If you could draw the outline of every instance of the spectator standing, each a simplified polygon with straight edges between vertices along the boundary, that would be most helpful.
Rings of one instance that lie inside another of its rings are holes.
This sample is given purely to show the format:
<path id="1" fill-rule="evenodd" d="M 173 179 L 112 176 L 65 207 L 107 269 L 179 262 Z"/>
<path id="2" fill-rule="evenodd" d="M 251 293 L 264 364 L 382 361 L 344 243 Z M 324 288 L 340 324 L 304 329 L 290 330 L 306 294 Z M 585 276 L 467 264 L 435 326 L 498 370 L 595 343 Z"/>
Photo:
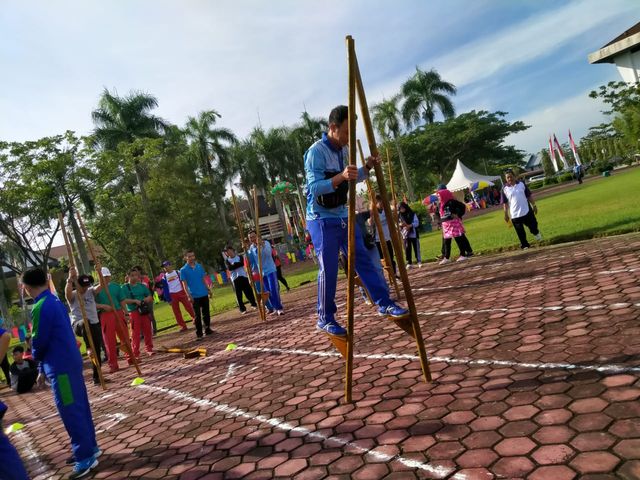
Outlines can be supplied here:
<path id="1" fill-rule="evenodd" d="M 197 338 L 202 338 L 203 334 L 203 325 L 205 335 L 210 335 L 214 333 L 210 327 L 210 307 L 209 300 L 212 295 L 212 290 L 206 279 L 207 275 L 201 264 L 196 261 L 195 253 L 191 250 L 186 250 L 184 254 L 185 264 L 180 270 L 180 277 L 182 281 L 183 287 L 187 293 L 189 300 L 192 304 L 195 315 L 194 320 Z"/>
<path id="2" fill-rule="evenodd" d="M 513 169 L 509 169 L 505 171 L 505 178 L 506 182 L 502 190 L 502 200 L 504 211 L 504 215 L 505 223 L 511 221 L 520 242 L 521 249 L 527 249 L 530 247 L 525 230 L 525 225 L 538 242 L 543 239 L 538 228 L 538 224 L 536 216 L 537 212 L 537 207 L 530 190 L 523 182 L 517 179 Z"/>

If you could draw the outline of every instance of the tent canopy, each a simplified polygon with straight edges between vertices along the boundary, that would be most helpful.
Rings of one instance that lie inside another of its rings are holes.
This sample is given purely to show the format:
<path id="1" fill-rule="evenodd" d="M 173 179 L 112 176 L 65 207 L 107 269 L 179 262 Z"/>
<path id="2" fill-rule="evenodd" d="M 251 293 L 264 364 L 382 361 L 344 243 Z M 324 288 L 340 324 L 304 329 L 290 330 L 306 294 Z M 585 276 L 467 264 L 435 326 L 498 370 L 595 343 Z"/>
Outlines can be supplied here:
<path id="1" fill-rule="evenodd" d="M 500 176 L 487 176 L 478 174 L 467 167 L 459 160 L 457 161 L 456 167 L 452 176 L 447 185 L 447 189 L 453 192 L 463 190 L 471 187 L 472 183 L 482 181 L 491 182 L 495 180 L 500 180 Z"/>

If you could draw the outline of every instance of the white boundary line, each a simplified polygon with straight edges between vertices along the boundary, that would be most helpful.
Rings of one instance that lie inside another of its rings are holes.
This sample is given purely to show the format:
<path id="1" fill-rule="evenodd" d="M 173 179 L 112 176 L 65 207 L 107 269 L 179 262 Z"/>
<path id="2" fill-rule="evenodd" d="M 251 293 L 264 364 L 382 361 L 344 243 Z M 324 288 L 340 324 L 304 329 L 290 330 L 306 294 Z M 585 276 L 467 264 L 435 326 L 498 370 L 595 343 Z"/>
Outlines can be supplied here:
<path id="1" fill-rule="evenodd" d="M 462 364 L 474 366 L 489 366 L 516 367 L 532 369 L 549 370 L 559 369 L 566 370 L 583 370 L 614 374 L 623 373 L 640 373 L 640 366 L 630 366 L 611 364 L 598 365 L 590 364 L 583 365 L 560 362 L 556 363 L 532 362 L 518 362 L 507 360 L 475 359 L 465 358 L 453 358 L 445 356 L 431 356 L 427 358 L 432 362 L 443 362 L 451 364 Z M 266 347 L 237 346 L 237 350 L 249 351 L 265 353 L 270 353 L 324 357 L 340 357 L 340 353 L 328 351 L 311 351 L 295 349 L 291 350 Z M 354 357 L 375 360 L 419 360 L 419 356 L 406 354 L 354 354 Z"/>
<path id="2" fill-rule="evenodd" d="M 484 313 L 509 312 L 542 311 L 560 311 L 601 310 L 611 308 L 616 309 L 630 307 L 640 308 L 640 303 L 619 302 L 607 305 L 606 304 L 586 305 L 558 305 L 542 307 L 538 306 L 530 306 L 503 308 L 473 309 L 428 311 L 424 312 L 418 312 L 418 315 L 429 316 L 458 315 Z"/>
<path id="3" fill-rule="evenodd" d="M 362 455 L 368 455 L 382 462 L 396 461 L 410 468 L 419 469 L 441 478 L 445 478 L 453 472 L 453 468 L 424 463 L 397 455 L 391 455 L 372 449 L 366 448 L 340 437 L 330 436 L 298 426 L 293 425 L 283 420 L 254 413 L 226 404 L 197 397 L 181 391 L 158 386 L 143 384 L 138 387 L 146 390 L 164 393 L 172 398 L 194 404 L 198 406 L 211 408 L 216 411 L 232 417 L 238 417 L 259 422 L 283 431 L 294 432 L 309 438 L 344 447 L 348 447 Z M 458 480 L 464 480 L 468 477 L 463 474 L 455 474 L 450 478 Z"/>
<path id="4" fill-rule="evenodd" d="M 51 473 L 47 465 L 42 461 L 40 457 L 32 446 L 34 443 L 29 433 L 23 430 L 20 430 L 14 433 L 17 438 L 20 439 L 21 447 L 19 450 L 21 450 L 26 453 L 27 459 L 33 461 L 35 468 L 35 476 L 38 476 L 42 474 L 47 474 Z"/>

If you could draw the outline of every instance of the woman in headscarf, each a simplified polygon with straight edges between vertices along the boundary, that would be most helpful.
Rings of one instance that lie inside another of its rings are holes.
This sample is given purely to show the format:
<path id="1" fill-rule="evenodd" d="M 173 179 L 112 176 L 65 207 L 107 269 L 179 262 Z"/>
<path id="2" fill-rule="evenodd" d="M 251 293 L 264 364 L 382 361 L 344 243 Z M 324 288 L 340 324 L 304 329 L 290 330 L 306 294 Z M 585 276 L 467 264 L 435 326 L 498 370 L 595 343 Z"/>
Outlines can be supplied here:
<path id="1" fill-rule="evenodd" d="M 443 258 L 440 262 L 440 265 L 446 264 L 450 262 L 451 248 L 451 241 L 454 239 L 460 251 L 460 255 L 457 261 L 462 261 L 466 260 L 473 255 L 471 246 L 466 236 L 464 227 L 462 221 L 462 217 L 466 210 L 465 205 L 454 198 L 453 193 L 447 189 L 445 185 L 439 185 L 436 193 L 439 198 L 440 206 L 440 214 L 442 223 L 443 241 Z"/>
<path id="2" fill-rule="evenodd" d="M 399 222 L 404 243 L 405 249 L 405 256 L 407 264 L 407 268 L 412 268 L 412 248 L 415 253 L 418 268 L 422 266 L 418 232 L 419 220 L 418 216 L 413 211 L 406 202 L 401 202 L 399 206 Z"/>

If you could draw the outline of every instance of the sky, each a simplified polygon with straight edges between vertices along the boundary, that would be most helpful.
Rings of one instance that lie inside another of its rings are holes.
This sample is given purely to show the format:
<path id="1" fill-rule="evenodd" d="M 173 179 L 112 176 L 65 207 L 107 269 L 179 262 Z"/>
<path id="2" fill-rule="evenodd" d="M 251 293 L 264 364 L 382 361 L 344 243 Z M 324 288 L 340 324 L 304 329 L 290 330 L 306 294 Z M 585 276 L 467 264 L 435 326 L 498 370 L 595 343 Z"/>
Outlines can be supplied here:
<path id="1" fill-rule="evenodd" d="M 480 109 L 508 111 L 510 120 L 522 120 L 532 128 L 507 140 L 526 152 L 535 152 L 544 147 L 550 132 L 556 132 L 562 143 L 570 128 L 576 140 L 602 120 L 602 105 L 587 96 L 589 91 L 611 80 L 621 80 L 613 64 L 589 65 L 587 56 L 640 20 L 640 3 L 636 0 L 429 0 L 327 0 L 315 3 L 309 0 L 212 0 L 67 0 L 0 1 L 0 140 L 24 141 L 72 130 L 84 135 L 92 130 L 91 114 L 104 87 L 123 95 L 134 89 L 150 93 L 159 98 L 158 116 L 179 126 L 202 110 L 215 109 L 221 114 L 220 125 L 230 128 L 243 138 L 259 121 L 264 128 L 296 123 L 305 108 L 311 115 L 326 117 L 333 106 L 347 102 L 346 34 L 353 36 L 369 105 L 395 94 L 416 68 L 437 69 L 444 79 L 459 87 L 454 103 L 458 113 Z"/>

